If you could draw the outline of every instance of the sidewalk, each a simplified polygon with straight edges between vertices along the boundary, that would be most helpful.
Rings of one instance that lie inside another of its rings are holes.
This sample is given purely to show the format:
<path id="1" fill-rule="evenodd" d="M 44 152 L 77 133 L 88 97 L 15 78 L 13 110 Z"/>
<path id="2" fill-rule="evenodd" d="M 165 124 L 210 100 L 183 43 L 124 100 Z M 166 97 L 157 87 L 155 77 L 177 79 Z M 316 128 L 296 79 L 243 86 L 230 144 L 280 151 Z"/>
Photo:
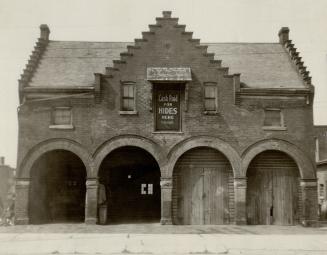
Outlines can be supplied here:
<path id="1" fill-rule="evenodd" d="M 270 255 L 274 254 L 293 255 L 315 254 L 318 255 L 327 254 L 327 228 L 321 228 L 315 229 L 311 228 L 293 227 L 288 231 L 282 227 L 260 226 L 265 228 L 265 233 L 260 234 L 257 227 L 256 233 L 248 233 L 250 232 L 256 232 L 248 226 L 241 227 L 244 233 L 235 234 L 231 232 L 226 234 L 214 233 L 193 234 L 185 233 L 168 233 L 173 229 L 180 226 L 161 226 L 163 232 L 167 233 L 153 233 L 148 234 L 140 233 L 112 233 L 93 233 L 94 229 L 102 226 L 89 226 L 82 224 L 78 224 L 74 228 L 69 226 L 70 230 L 81 228 L 89 229 L 90 233 L 45 233 L 17 232 L 17 227 L 20 230 L 39 226 L 16 226 L 7 228 L 7 233 L 4 233 L 4 229 L 0 227 L 0 254 L 215 254 Z M 184 226 L 189 228 L 188 230 L 200 228 L 209 232 L 218 226 Z M 64 226 L 57 225 L 41 225 L 46 229 L 59 228 Z M 228 227 L 234 231 L 234 228 L 239 226 L 223 226 L 227 232 Z M 141 225 L 138 227 L 149 228 L 156 228 L 156 226 L 151 226 Z M 129 225 L 121 225 L 118 227 L 128 229 Z M 12 227 L 11 232 L 8 231 Z M 111 226 L 104 226 L 106 228 Z"/>

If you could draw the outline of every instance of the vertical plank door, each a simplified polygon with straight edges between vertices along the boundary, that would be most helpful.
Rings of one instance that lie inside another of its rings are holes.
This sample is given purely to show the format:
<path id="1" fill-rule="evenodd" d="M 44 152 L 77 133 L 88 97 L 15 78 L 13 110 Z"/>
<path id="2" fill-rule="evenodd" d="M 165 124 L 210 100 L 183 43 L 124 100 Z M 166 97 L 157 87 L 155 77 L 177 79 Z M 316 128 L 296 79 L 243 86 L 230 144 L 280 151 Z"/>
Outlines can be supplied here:
<path id="1" fill-rule="evenodd" d="M 222 224 L 229 223 L 229 203 L 228 180 L 228 171 L 223 169 L 211 168 L 204 168 L 204 208 L 205 212 L 204 224 Z"/>
<path id="2" fill-rule="evenodd" d="M 273 180 L 274 184 L 273 191 L 274 189 L 273 200 L 274 212 L 273 219 L 273 225 L 294 225 L 296 222 L 297 214 L 298 188 L 298 179 L 295 171 L 291 168 L 284 169 L 275 169 L 273 172 Z"/>
<path id="3" fill-rule="evenodd" d="M 193 167 L 195 168 L 190 168 L 191 176 L 191 195 L 192 193 L 191 202 L 191 219 L 190 224 L 195 225 L 200 225 L 204 224 L 204 179 L 203 168 Z"/>

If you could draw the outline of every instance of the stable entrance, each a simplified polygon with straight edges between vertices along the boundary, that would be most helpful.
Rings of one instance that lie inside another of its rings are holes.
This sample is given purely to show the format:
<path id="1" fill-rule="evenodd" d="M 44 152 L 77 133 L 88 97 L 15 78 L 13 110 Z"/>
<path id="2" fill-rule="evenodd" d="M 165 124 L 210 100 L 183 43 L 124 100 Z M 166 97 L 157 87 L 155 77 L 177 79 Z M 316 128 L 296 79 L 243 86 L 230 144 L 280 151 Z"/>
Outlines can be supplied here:
<path id="1" fill-rule="evenodd" d="M 248 183 L 247 186 L 247 218 L 248 224 L 271 225 L 293 225 L 299 222 L 299 191 L 299 172 L 296 164 L 289 156 L 282 152 L 276 151 L 266 151 L 256 156 L 251 163 L 247 172 Z"/>
<path id="2" fill-rule="evenodd" d="M 31 170 L 31 177 L 29 195 L 29 215 L 30 223 L 33 224 L 61 222 L 83 222 L 85 213 L 86 173 L 85 166 L 78 156 L 71 152 L 63 150 L 55 150 L 44 154 L 34 163 L 34 164 Z"/>
<path id="3" fill-rule="evenodd" d="M 137 147 L 127 146 L 115 150 L 108 155 L 103 161 L 100 168 L 99 177 L 100 184 L 104 187 L 104 191 L 106 198 L 100 197 L 99 204 L 99 208 L 107 207 L 107 223 L 111 223 L 122 222 L 126 223 L 133 222 L 159 222 L 161 214 L 160 212 L 161 206 L 160 173 L 160 169 L 154 158 L 146 151 Z"/>
<path id="4" fill-rule="evenodd" d="M 197 225 L 208 224 L 228 224 L 233 220 L 234 202 L 233 175 L 231 165 L 225 156 L 221 153 L 211 148 L 201 147 L 189 151 L 182 155 L 177 162 L 174 170 L 173 179 L 173 220 L 175 224 L 193 224 Z"/>

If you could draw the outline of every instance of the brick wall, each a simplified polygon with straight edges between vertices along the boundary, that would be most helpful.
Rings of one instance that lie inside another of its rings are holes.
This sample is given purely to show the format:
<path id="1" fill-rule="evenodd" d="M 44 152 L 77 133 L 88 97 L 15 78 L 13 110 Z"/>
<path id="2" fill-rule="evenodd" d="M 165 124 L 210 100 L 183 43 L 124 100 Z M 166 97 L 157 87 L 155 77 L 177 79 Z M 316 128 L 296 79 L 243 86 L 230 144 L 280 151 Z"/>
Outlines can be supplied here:
<path id="1" fill-rule="evenodd" d="M 128 50 L 134 55 L 122 57 L 127 63 L 115 63 L 114 66 L 120 70 L 111 71 L 113 76 L 104 76 L 101 80 L 101 99 L 99 103 L 95 103 L 93 99 L 77 99 L 53 100 L 25 103 L 21 108 L 19 114 L 19 142 L 18 165 L 27 154 L 32 147 L 47 139 L 56 138 L 65 138 L 73 140 L 81 144 L 91 155 L 104 142 L 118 135 L 127 134 L 134 134 L 149 138 L 169 150 L 177 143 L 191 136 L 203 135 L 214 136 L 226 141 L 240 154 L 250 145 L 260 140 L 272 138 L 276 138 L 289 141 L 303 150 L 313 162 L 314 156 L 314 146 L 312 114 L 312 106 L 307 104 L 305 100 L 300 98 L 266 99 L 270 97 L 240 98 L 240 106 L 234 105 L 234 98 L 235 94 L 232 76 L 225 76 L 226 70 L 219 69 L 216 63 L 212 62 L 213 56 L 206 54 L 205 48 L 195 46 L 199 43 L 190 39 L 190 35 L 182 32 L 183 28 L 174 26 L 177 21 L 173 19 L 164 19 L 160 21 L 161 27 L 153 27 L 154 33 L 143 33 L 144 40 L 136 41 L 136 47 Z M 188 110 L 184 112 L 184 93 L 182 93 L 182 134 L 154 134 L 154 115 L 151 111 L 151 83 L 146 80 L 146 68 L 158 66 L 186 66 L 191 68 L 193 81 L 189 83 Z M 136 105 L 137 115 L 120 115 L 120 91 L 121 81 L 133 81 L 136 85 Z M 51 109 L 55 106 L 72 106 L 74 130 L 54 130 L 48 128 L 51 121 Z M 264 118 L 263 109 L 266 107 L 282 107 L 287 129 L 283 131 L 267 131 L 262 129 Z M 205 115 L 203 105 L 203 82 L 217 82 L 219 97 L 219 113 L 215 115 Z"/>
<path id="2" fill-rule="evenodd" d="M 149 141 L 155 152 L 159 147 L 161 156 L 153 155 L 155 159 L 164 158 L 163 163 L 159 162 L 162 178 L 166 178 L 167 186 L 163 185 L 161 196 L 163 221 L 171 222 L 171 182 L 172 164 L 164 160 L 179 154 L 175 149 L 177 144 L 188 139 L 202 136 L 213 138 L 205 143 L 212 141 L 221 141 L 220 148 L 225 148 L 234 160 L 231 164 L 239 169 L 233 169 L 242 185 L 236 185 L 235 202 L 236 217 L 235 221 L 245 223 L 245 170 L 240 166 L 261 149 L 249 149 L 251 145 L 264 140 L 278 139 L 284 151 L 292 151 L 291 155 L 296 155 L 302 175 L 302 204 L 303 215 L 308 224 L 316 219 L 317 190 L 315 177 L 314 154 L 314 138 L 312 102 L 305 95 L 294 91 L 295 95 L 284 94 L 281 88 L 278 95 L 265 92 L 248 96 L 239 89 L 236 77 L 228 73 L 228 69 L 222 68 L 219 61 L 214 61 L 214 56 L 208 53 L 206 47 L 200 45 L 198 40 L 192 39 L 192 33 L 184 33 L 185 27 L 177 24 L 177 18 L 158 18 L 158 25 L 150 26 L 150 32 L 143 33 L 143 38 L 135 41 L 135 47 L 127 47 L 128 54 L 123 54 L 120 61 L 114 61 L 113 68 L 107 68 L 100 78 L 100 92 L 97 89 L 95 98 L 80 98 L 76 97 L 60 99 L 51 98 L 37 101 L 28 100 L 21 106 L 18 114 L 19 124 L 18 167 L 22 178 L 16 186 L 18 198 L 16 212 L 17 222 L 28 222 L 27 208 L 29 176 L 21 174 L 21 170 L 26 164 L 23 160 L 34 154 L 34 148 L 48 140 L 54 139 L 71 140 L 78 148 L 82 148 L 83 160 L 86 165 L 90 190 L 87 186 L 86 221 L 96 222 L 96 174 L 101 162 L 95 162 L 101 147 L 104 143 L 123 135 L 128 135 Z M 154 115 L 152 101 L 152 85 L 147 79 L 146 72 L 148 67 L 189 67 L 192 71 L 192 81 L 188 83 L 188 98 L 183 84 L 175 86 L 182 86 L 181 103 L 181 120 L 182 132 L 166 133 L 155 132 Z M 72 108 L 73 129 L 50 129 L 52 108 L 59 106 L 67 106 Z M 136 114 L 120 114 L 121 106 L 121 87 L 123 81 L 134 82 L 136 89 Z M 275 130 L 263 130 L 264 108 L 281 108 L 286 128 Z M 218 113 L 209 115 L 204 113 L 204 87 L 205 82 L 216 83 L 218 90 Z M 262 143 L 262 149 L 278 149 L 278 142 Z M 69 149 L 71 145 L 67 141 L 65 149 Z M 125 141 L 122 145 L 134 145 Z M 186 100 L 189 104 L 186 110 Z M 242 73 L 240 78 L 242 83 Z"/>
<path id="3" fill-rule="evenodd" d="M 7 165 L 0 165 L 0 219 L 3 212 L 3 210 L 7 209 L 10 204 L 11 204 L 9 200 L 12 199 L 12 194 L 10 197 L 9 193 L 13 193 L 14 179 L 14 169 L 10 167 Z"/>
<path id="4" fill-rule="evenodd" d="M 317 157 L 318 161 L 325 160 L 327 159 L 327 126 L 316 126 L 314 127 L 316 139 L 318 140 L 318 144 L 319 148 L 316 148 L 318 153 L 319 153 L 319 157 Z"/>

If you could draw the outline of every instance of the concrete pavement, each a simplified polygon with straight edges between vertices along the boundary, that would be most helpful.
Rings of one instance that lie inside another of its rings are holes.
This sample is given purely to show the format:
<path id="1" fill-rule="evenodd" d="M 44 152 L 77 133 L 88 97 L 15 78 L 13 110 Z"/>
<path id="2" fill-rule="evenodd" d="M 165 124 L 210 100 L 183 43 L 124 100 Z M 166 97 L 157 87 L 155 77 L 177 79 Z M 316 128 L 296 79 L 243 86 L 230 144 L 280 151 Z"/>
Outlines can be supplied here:
<path id="1" fill-rule="evenodd" d="M 327 255 L 327 229 L 323 228 L 309 228 L 295 227 L 292 231 L 298 233 L 291 233 L 283 227 L 277 227 L 265 226 L 265 233 L 250 233 L 245 231 L 248 227 L 251 231 L 251 227 L 245 226 L 241 227 L 244 233 L 225 233 L 194 233 L 168 233 L 168 229 L 174 229 L 174 226 L 161 226 L 164 233 L 137 233 L 134 228 L 128 233 L 94 233 L 92 228 L 97 228 L 102 226 L 89 226 L 83 224 L 74 226 L 88 228 L 89 232 L 76 233 L 76 231 L 71 233 L 64 232 L 52 233 L 42 231 L 38 233 L 27 232 L 23 233 L 17 230 L 27 229 L 35 226 L 22 226 L 8 227 L 5 232 L 1 227 L 0 240 L 0 254 L 220 254 L 265 255 L 280 254 L 287 255 L 322 254 Z M 210 229 L 218 226 L 185 226 L 191 229 Z M 62 225 L 47 225 L 37 226 L 34 228 L 59 228 L 66 225 Z M 119 227 L 129 228 L 125 224 Z M 238 226 L 230 226 L 231 229 Z M 75 230 L 71 226 L 69 230 Z M 142 228 L 146 228 L 144 224 Z"/>

